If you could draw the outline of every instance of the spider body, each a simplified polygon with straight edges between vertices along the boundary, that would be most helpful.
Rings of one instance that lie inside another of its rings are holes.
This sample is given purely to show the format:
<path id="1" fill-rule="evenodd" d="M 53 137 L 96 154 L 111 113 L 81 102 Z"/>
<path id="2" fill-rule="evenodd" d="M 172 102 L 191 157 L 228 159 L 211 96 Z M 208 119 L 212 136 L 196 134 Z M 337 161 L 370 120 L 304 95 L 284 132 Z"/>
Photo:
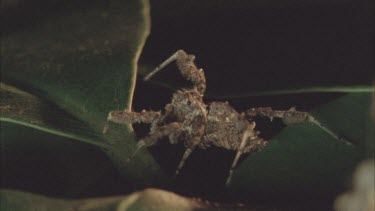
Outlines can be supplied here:
<path id="1" fill-rule="evenodd" d="M 202 141 L 206 146 L 214 146 L 236 151 L 236 150 L 240 149 L 240 147 L 243 153 L 247 153 L 261 150 L 266 146 L 268 142 L 259 137 L 258 138 L 259 132 L 254 130 L 255 122 L 247 119 L 244 113 L 239 113 L 234 109 L 226 102 L 213 102 L 209 104 L 208 119 L 205 130 L 205 134 Z M 245 144 L 242 148 L 241 147 L 241 143 L 244 135 L 244 131 L 249 131 L 248 139 Z"/>
<path id="2" fill-rule="evenodd" d="M 178 166 L 176 172 L 177 175 L 192 152 L 197 148 L 205 149 L 212 146 L 224 148 L 230 150 L 237 151 L 236 155 L 232 164 L 226 184 L 230 183 L 231 177 L 239 159 L 242 154 L 261 150 L 266 146 L 268 142 L 259 136 L 259 132 L 255 130 L 255 123 L 253 119 L 257 116 L 271 118 L 282 118 L 286 124 L 293 124 L 308 121 L 318 124 L 318 122 L 307 113 L 298 111 L 293 108 L 286 111 L 281 111 L 273 110 L 269 107 L 261 108 L 251 108 L 244 112 L 240 113 L 235 110 L 226 102 L 213 102 L 207 105 L 204 103 L 203 98 L 206 87 L 206 81 L 203 70 L 197 68 L 194 62 L 195 55 L 188 55 L 184 50 L 179 50 L 160 65 L 145 78 L 146 81 L 171 62 L 176 61 L 178 69 L 182 75 L 193 83 L 193 87 L 176 91 L 173 95 L 171 103 L 166 105 L 163 113 L 159 111 L 144 111 L 138 112 L 123 110 L 125 111 L 111 111 L 108 116 L 107 121 L 123 124 L 130 124 L 142 122 L 151 124 L 150 131 L 148 135 L 138 142 L 136 151 L 128 158 L 129 162 L 136 153 L 140 149 L 154 145 L 163 137 L 167 136 L 172 144 L 179 143 L 185 143 L 186 149 Z M 109 128 L 107 123 L 104 132 Z"/>
<path id="3" fill-rule="evenodd" d="M 231 150 L 235 150 L 239 149 L 244 130 L 245 130 L 247 125 L 255 124 L 254 122 L 250 122 L 246 119 L 244 113 L 240 114 L 230 106 L 228 102 L 213 102 L 207 105 L 203 101 L 202 96 L 194 89 L 185 89 L 179 90 L 173 95 L 172 104 L 168 104 L 166 110 L 171 110 L 169 122 L 173 121 L 182 122 L 180 130 L 169 135 L 169 139 L 172 144 L 179 143 L 184 143 L 187 148 L 194 144 L 190 142 L 197 136 L 203 134 L 197 146 L 202 149 L 213 146 L 220 147 Z M 267 144 L 266 140 L 261 143 L 253 141 L 247 143 L 244 149 L 245 153 L 258 150 Z M 157 131 L 158 126 L 167 124 L 168 122 L 157 120 L 158 123 L 151 126 L 151 131 Z M 260 134 L 257 131 L 253 131 L 254 134 Z"/>
<path id="4" fill-rule="evenodd" d="M 203 101 L 202 97 L 197 90 L 193 89 L 184 89 L 182 90 L 178 90 L 173 96 L 170 109 L 171 109 L 170 115 L 172 120 L 177 122 L 181 122 L 181 129 L 176 134 L 172 134 L 169 136 L 171 143 L 176 143 L 180 142 L 184 143 L 188 147 L 192 145 L 191 141 L 196 137 L 201 136 L 201 134 L 204 134 L 205 126 L 207 122 L 207 108 Z M 196 145 L 202 147 L 201 142 Z"/>

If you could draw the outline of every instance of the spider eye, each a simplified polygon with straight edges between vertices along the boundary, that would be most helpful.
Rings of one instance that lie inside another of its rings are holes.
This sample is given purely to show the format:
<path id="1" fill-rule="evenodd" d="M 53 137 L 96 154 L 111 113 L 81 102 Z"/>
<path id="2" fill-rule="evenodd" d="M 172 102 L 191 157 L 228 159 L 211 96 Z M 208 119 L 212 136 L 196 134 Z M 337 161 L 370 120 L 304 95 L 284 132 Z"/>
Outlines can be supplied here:
<path id="1" fill-rule="evenodd" d="M 191 101 L 189 99 L 187 102 L 187 105 L 191 106 L 189 105 L 191 105 Z"/>

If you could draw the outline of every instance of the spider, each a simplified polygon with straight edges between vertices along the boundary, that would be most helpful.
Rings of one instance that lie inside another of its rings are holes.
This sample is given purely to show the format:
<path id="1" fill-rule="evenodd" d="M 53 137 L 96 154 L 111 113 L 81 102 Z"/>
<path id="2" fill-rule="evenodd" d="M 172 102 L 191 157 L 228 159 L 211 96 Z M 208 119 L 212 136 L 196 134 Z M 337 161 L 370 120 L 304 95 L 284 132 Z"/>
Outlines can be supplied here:
<path id="1" fill-rule="evenodd" d="M 273 118 L 281 118 L 286 125 L 290 125 L 307 121 L 316 124 L 337 138 L 337 136 L 324 127 L 310 115 L 306 112 L 296 111 L 294 107 L 288 110 L 274 110 L 269 107 L 252 108 L 240 113 L 231 107 L 228 102 L 212 102 L 207 105 L 204 103 L 203 98 L 206 87 L 206 79 L 203 69 L 198 69 L 194 62 L 195 56 L 187 53 L 183 50 L 178 50 L 144 78 L 145 82 L 170 63 L 175 61 L 182 76 L 193 83 L 193 87 L 176 91 L 173 95 L 171 103 L 167 104 L 164 112 L 158 111 L 145 111 L 137 112 L 125 110 L 119 111 L 112 111 L 108 114 L 107 123 L 103 131 L 106 132 L 108 128 L 108 122 L 113 122 L 122 124 L 145 123 L 151 124 L 150 130 L 149 134 L 137 143 L 136 149 L 128 159 L 129 162 L 136 154 L 139 150 L 156 144 L 163 137 L 168 136 L 171 144 L 183 142 L 186 148 L 175 172 L 176 177 L 184 165 L 185 162 L 194 150 L 198 148 L 203 149 L 213 146 L 237 151 L 233 161 L 226 181 L 226 185 L 230 184 L 232 176 L 241 155 L 245 153 L 257 152 L 266 147 L 268 142 L 259 136 L 259 131 L 255 130 L 256 124 L 254 120 L 255 117 L 263 117 L 268 118 L 272 121 Z"/>

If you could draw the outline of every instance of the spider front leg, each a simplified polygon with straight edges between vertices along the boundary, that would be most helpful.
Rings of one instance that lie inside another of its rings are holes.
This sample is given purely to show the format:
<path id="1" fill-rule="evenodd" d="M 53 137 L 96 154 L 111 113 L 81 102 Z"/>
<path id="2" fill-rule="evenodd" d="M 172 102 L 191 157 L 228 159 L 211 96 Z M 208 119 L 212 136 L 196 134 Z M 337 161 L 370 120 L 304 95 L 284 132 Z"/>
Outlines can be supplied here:
<path id="1" fill-rule="evenodd" d="M 307 112 L 297 111 L 294 106 L 291 109 L 287 110 L 272 110 L 272 108 L 268 107 L 264 107 L 262 108 L 252 108 L 248 109 L 245 113 L 247 117 L 251 119 L 257 116 L 264 117 L 268 117 L 272 122 L 273 118 L 281 118 L 283 122 L 287 125 L 291 125 L 301 123 L 305 121 L 309 122 L 316 125 L 322 129 L 336 139 L 342 141 L 348 145 L 352 145 L 350 142 L 342 138 L 341 138 L 336 134 L 324 126 L 312 116 L 308 113 Z"/>
<path id="2" fill-rule="evenodd" d="M 193 144 L 186 149 L 179 163 L 174 176 L 177 177 L 177 176 L 183 167 L 186 161 L 190 155 L 196 148 L 200 142 L 201 141 L 201 137 L 194 137 L 192 142 Z"/>
<path id="3" fill-rule="evenodd" d="M 131 156 L 130 155 L 127 161 L 129 162 L 135 155 L 136 155 L 138 151 L 142 149 L 156 144 L 162 137 L 171 135 L 172 134 L 177 133 L 180 131 L 182 124 L 177 122 L 173 122 L 166 125 L 160 126 L 154 129 L 149 135 L 145 137 L 137 143 L 136 149 Z"/>
<path id="4" fill-rule="evenodd" d="M 194 55 L 188 54 L 183 50 L 179 50 L 176 52 L 156 68 L 144 78 L 145 81 L 149 80 L 151 77 L 161 70 L 170 63 L 174 61 L 176 61 L 178 67 L 180 71 L 180 72 L 183 76 L 184 77 L 193 82 L 194 86 L 195 87 L 196 87 L 200 94 L 203 95 L 205 91 L 206 87 L 206 81 L 204 73 L 202 69 L 198 69 L 194 63 L 195 57 Z"/>
<path id="5" fill-rule="evenodd" d="M 201 142 L 201 140 L 204 134 L 205 126 L 203 123 L 197 131 L 199 132 L 187 143 L 187 148 L 184 153 L 175 172 L 175 177 L 177 176 L 183 167 L 186 161 L 191 154 Z"/>
<path id="6" fill-rule="evenodd" d="M 112 111 L 108 114 L 107 121 L 104 128 L 103 129 L 103 133 L 107 132 L 109 128 L 109 122 L 113 122 L 121 124 L 130 124 L 143 122 L 144 123 L 151 123 L 160 118 L 162 116 L 161 115 L 160 111 L 156 112 L 157 111 L 146 111 L 144 110 L 140 112 L 134 112 L 128 111 L 124 110 L 126 111 Z"/>
<path id="7" fill-rule="evenodd" d="M 236 167 L 240 157 L 243 153 L 253 152 L 254 151 L 258 151 L 262 149 L 266 146 L 268 142 L 258 136 L 258 132 L 254 130 L 255 126 L 255 122 L 250 122 L 252 123 L 248 124 L 243 134 L 240 145 L 239 146 L 235 157 L 232 163 L 226 183 L 226 186 L 229 186 L 234 170 Z"/>

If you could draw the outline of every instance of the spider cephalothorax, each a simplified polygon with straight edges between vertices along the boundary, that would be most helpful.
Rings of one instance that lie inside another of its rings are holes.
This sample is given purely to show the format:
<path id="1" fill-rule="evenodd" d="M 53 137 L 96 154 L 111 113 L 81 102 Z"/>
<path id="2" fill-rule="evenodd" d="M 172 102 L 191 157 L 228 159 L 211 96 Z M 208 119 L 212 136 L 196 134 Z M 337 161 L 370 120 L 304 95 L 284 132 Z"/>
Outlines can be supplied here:
<path id="1" fill-rule="evenodd" d="M 287 111 L 273 110 L 269 107 L 263 108 L 251 108 L 240 114 L 226 102 L 213 102 L 207 105 L 203 102 L 203 97 L 206 87 L 206 80 L 202 69 L 198 69 L 194 63 L 195 55 L 188 55 L 184 50 L 179 50 L 144 78 L 147 80 L 171 62 L 176 61 L 178 68 L 183 76 L 193 83 L 193 87 L 188 89 L 182 89 L 175 92 L 172 98 L 172 102 L 166 105 L 164 113 L 153 111 L 144 111 L 138 112 L 123 110 L 125 111 L 111 111 L 108 116 L 107 121 L 110 121 L 123 124 L 130 124 L 142 122 L 152 124 L 148 135 L 138 142 L 136 151 L 129 157 L 129 161 L 135 155 L 138 150 L 156 144 L 158 140 L 165 136 L 169 137 L 170 143 L 177 143 L 181 142 L 185 144 L 186 149 L 176 171 L 176 176 L 194 149 L 199 148 L 204 149 L 211 146 L 214 146 L 237 151 L 226 184 L 229 184 L 233 171 L 236 166 L 241 154 L 262 150 L 267 145 L 267 141 L 259 137 L 259 132 L 254 129 L 256 125 L 254 121 L 254 117 L 280 118 L 287 124 L 299 123 L 304 121 L 308 121 L 318 125 L 324 129 L 332 135 L 335 135 L 326 129 L 318 122 L 306 112 L 297 111 L 293 108 Z M 106 125 L 105 130 L 109 128 Z"/>
<path id="2" fill-rule="evenodd" d="M 195 89 L 184 89 L 182 90 L 178 90 L 175 94 L 174 92 L 171 104 L 171 105 L 173 109 L 173 114 L 177 119 L 177 121 L 182 122 L 192 117 L 199 116 L 206 116 L 207 114 L 206 106 L 203 101 L 202 97 L 199 92 Z"/>

